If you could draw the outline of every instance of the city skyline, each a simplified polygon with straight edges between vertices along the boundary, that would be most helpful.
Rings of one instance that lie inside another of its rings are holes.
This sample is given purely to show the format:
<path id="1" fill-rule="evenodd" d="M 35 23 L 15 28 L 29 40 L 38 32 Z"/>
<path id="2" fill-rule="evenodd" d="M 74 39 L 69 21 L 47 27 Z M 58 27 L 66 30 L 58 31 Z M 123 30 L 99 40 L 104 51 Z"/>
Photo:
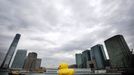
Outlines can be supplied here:
<path id="1" fill-rule="evenodd" d="M 51 67 L 57 67 L 60 62 L 66 62 L 70 64 L 74 64 L 75 62 L 75 53 L 80 53 L 85 50 L 97 44 L 103 44 L 104 46 L 104 40 L 118 34 L 122 34 L 124 37 L 130 49 L 134 48 L 134 44 L 133 40 L 134 38 L 133 33 L 134 33 L 133 29 L 134 27 L 133 23 L 134 21 L 133 14 L 134 10 L 133 9 L 134 1 L 126 0 L 120 0 L 116 1 L 116 0 L 112 1 L 98 0 L 98 2 L 95 2 L 95 0 L 88 0 L 68 1 L 70 0 L 60 1 L 62 0 L 50 1 L 45 0 L 43 1 L 36 1 L 32 0 L 27 1 L 23 0 L 19 1 L 15 1 L 15 0 L 11 2 L 7 0 L 3 1 L 0 1 L 0 10 L 1 8 L 0 17 L 0 50 L 2 53 L 6 53 L 10 45 L 13 38 L 16 33 L 20 33 L 22 36 L 18 44 L 17 50 L 18 49 L 27 49 L 29 53 L 30 52 L 36 52 L 39 54 L 39 58 L 42 58 L 42 66 Z M 54 63 L 52 63 L 56 61 L 58 62 Z"/>
<path id="2" fill-rule="evenodd" d="M 77 53 L 75 56 L 75 61 L 77 62 L 74 64 L 80 64 L 83 66 L 78 68 L 88 68 L 91 67 L 87 64 L 91 64 L 91 58 L 93 62 L 95 59 L 96 63 L 96 66 L 98 62 L 98 64 L 102 64 L 102 62 L 104 67 L 105 65 L 105 61 L 109 60 L 109 58 L 106 56 L 108 48 L 107 50 L 107 47 L 107 46 L 111 47 L 109 46 L 111 45 L 107 45 L 106 40 L 107 41 L 106 39 L 104 42 L 106 46 L 106 50 L 106 52 L 105 52 L 102 44 L 98 44 L 90 48 L 91 50 L 88 49 L 83 51 L 81 56 L 80 58 L 82 58 L 82 62 L 81 60 L 82 63 L 77 63 L 78 62 L 79 62 L 79 58 L 77 57 Z M 35 63 L 39 63 L 37 64 L 39 68 L 40 65 L 41 67 L 41 60 L 42 60 L 41 58 L 37 58 L 37 54 L 36 52 L 29 52 L 27 57 L 29 57 L 27 58 L 25 58 L 27 50 L 23 49 L 18 49 L 20 50 L 14 50 L 17 52 L 12 54 L 14 55 L 11 56 L 15 55 L 15 57 L 10 57 L 12 58 L 8 60 L 13 60 L 13 62 L 9 62 L 8 65 L 11 65 L 12 63 L 12 66 L 8 66 L 7 68 L 11 68 L 9 67 L 14 68 L 16 65 L 16 68 L 20 66 L 21 66 L 22 68 L 24 63 L 22 62 L 23 63 L 16 62 L 20 59 L 17 58 L 21 58 L 25 60 L 21 60 L 22 61 L 26 60 L 25 61 L 25 64 L 27 61 L 31 61 L 32 60 L 28 59 L 30 57 L 31 57 L 31 56 L 35 58 L 37 61 L 35 62 L 33 67 L 35 67 L 36 64 Z M 122 51 L 128 51 L 128 53 L 132 53 L 131 52 L 128 46 L 127 47 L 127 43 L 126 43 L 124 38 L 123 35 L 115 35 L 111 37 L 110 36 L 110 40 L 112 38 L 113 40 L 113 37 L 118 37 L 117 39 L 112 41 L 112 40 L 108 42 L 112 42 L 118 45 L 113 45 L 113 46 L 122 45 L 121 42 L 120 42 L 122 39 L 123 41 L 124 42 L 125 42 L 126 49 L 124 46 L 121 46 L 125 48 L 123 48 L 124 50 Z M 10 47 L 11 47 L 12 47 L 12 44 L 17 44 L 16 39 L 18 40 L 19 37 L 17 37 L 21 35 L 20 34 L 16 34 L 15 38 L 14 38 L 13 42 L 12 42 Z M 111 49 L 114 50 L 114 48 L 116 49 L 120 48 L 118 49 L 122 49 L 119 47 L 114 47 L 112 48 Z M 4 58 L 6 59 L 3 59 L 3 63 L 5 64 L 4 60 L 5 60 L 8 58 Z M 9 52 L 7 54 L 4 55 L 7 55 L 11 53 L 13 52 Z M 122 38 L 119 42 L 119 36 L 121 38 Z M 25 57 L 20 57 L 20 55 L 24 56 Z M 109 56 L 109 52 L 108 51 L 108 56 Z M 110 60 L 112 60 L 114 59 L 111 59 L 111 56 L 110 59 Z M 10 49 L 9 47 L 9 51 L 10 51 Z M 111 46 L 112 47 L 112 43 Z M 25 54 L 24 52 L 25 50 Z M 30 56 L 28 55 L 30 54 Z M 101 61 L 100 59 L 101 57 Z M 19 65 L 20 64 L 22 65 Z M 97 69 L 97 66 L 96 67 Z M 100 67 L 101 69 L 101 66 Z M 98 68 L 99 70 L 99 67 Z M 31 54 L 32 53 L 32 55 Z"/>

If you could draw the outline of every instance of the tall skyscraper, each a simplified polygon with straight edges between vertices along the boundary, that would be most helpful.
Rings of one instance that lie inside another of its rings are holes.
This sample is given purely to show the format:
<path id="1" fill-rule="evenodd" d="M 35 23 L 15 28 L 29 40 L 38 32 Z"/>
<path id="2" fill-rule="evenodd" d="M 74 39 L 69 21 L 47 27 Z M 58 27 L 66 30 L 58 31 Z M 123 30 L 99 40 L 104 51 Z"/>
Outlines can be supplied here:
<path id="1" fill-rule="evenodd" d="M 88 61 L 91 61 L 90 52 L 89 50 L 86 50 L 82 52 L 82 68 L 88 68 L 87 65 Z"/>
<path id="2" fill-rule="evenodd" d="M 82 68 L 82 54 L 76 54 L 75 56 L 77 68 Z"/>
<path id="3" fill-rule="evenodd" d="M 115 36 L 114 36 L 104 41 L 108 52 L 111 64 L 111 66 L 116 68 L 119 67 L 121 68 L 122 66 L 122 68 L 127 67 L 129 67 L 130 56 L 130 52 L 131 53 L 127 44 L 123 36 L 121 35 L 117 35 Z"/>
<path id="4" fill-rule="evenodd" d="M 1 66 L 1 68 L 5 68 L 5 69 L 9 68 L 9 65 L 11 60 L 16 48 L 21 35 L 20 34 L 16 34 L 16 35 L 11 45 L 10 46 L 8 51 L 3 62 Z"/>
<path id="5" fill-rule="evenodd" d="M 30 71 L 34 71 L 36 66 L 37 54 L 38 53 L 32 52 L 28 54 L 28 56 L 25 61 L 24 68 L 25 70 Z"/>
<path id="6" fill-rule="evenodd" d="M 11 68 L 18 68 L 22 69 L 24 65 L 25 57 L 26 59 L 27 50 L 21 49 L 19 49 L 16 54 L 13 62 Z"/>
<path id="7" fill-rule="evenodd" d="M 91 54 L 91 60 L 94 61 L 95 61 L 95 68 L 98 69 L 104 69 L 105 67 L 105 59 L 106 61 L 105 57 L 106 57 L 103 47 L 103 45 L 99 44 L 97 45 L 96 45 L 92 47 L 91 48 L 91 52 L 90 50 Z"/>

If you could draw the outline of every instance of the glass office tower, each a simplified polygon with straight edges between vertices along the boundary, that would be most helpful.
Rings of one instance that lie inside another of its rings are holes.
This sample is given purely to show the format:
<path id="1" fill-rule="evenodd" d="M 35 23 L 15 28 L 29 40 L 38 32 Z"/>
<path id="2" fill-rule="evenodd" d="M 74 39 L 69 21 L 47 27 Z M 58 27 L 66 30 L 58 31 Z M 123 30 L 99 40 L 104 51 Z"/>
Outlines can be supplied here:
<path id="1" fill-rule="evenodd" d="M 103 45 L 99 44 L 97 45 L 96 45 L 92 47 L 91 48 L 91 60 L 94 60 L 95 62 L 96 67 L 95 65 L 96 69 L 104 69 L 105 68 L 105 64 L 106 56 L 104 50 Z"/>
<path id="2" fill-rule="evenodd" d="M 120 68 L 124 68 L 129 66 L 130 59 L 130 55 L 131 53 L 129 48 L 123 36 L 121 35 L 117 35 L 115 36 L 114 36 L 106 40 L 105 39 L 105 44 L 108 52 L 111 64 L 111 66 L 117 68 L 117 67 Z"/>
<path id="3" fill-rule="evenodd" d="M 90 52 L 90 50 L 86 50 L 82 52 L 82 68 L 88 68 L 87 65 L 88 61 L 91 61 Z"/>
<path id="4" fill-rule="evenodd" d="M 77 68 L 82 68 L 82 54 L 77 54 L 75 55 Z"/>
<path id="5" fill-rule="evenodd" d="M 9 68 L 9 63 L 10 65 L 11 60 L 16 48 L 19 41 L 21 35 L 20 34 L 16 34 L 16 35 L 13 41 L 10 46 L 8 51 L 2 64 L 1 67 L 2 68 L 6 69 Z"/>
<path id="6" fill-rule="evenodd" d="M 26 59 L 27 50 L 21 49 L 19 49 L 16 54 L 13 62 L 11 68 L 18 68 L 22 69 L 24 65 L 25 57 Z"/>

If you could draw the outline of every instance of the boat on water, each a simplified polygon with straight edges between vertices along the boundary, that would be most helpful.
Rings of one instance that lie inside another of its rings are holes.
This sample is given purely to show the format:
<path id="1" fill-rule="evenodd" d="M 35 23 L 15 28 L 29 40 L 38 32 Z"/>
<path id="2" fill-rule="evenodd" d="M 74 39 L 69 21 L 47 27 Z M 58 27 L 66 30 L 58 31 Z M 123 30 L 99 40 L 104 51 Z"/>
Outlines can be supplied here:
<path id="1" fill-rule="evenodd" d="M 24 73 L 22 73 L 18 71 L 11 71 L 7 74 L 10 75 L 27 75 Z"/>
<path id="2" fill-rule="evenodd" d="M 10 69 L 8 73 L 8 75 L 26 75 L 27 71 L 22 71 L 18 69 Z"/>
<path id="3" fill-rule="evenodd" d="M 26 74 L 30 72 L 35 73 L 42 73 L 46 72 L 46 69 L 41 67 L 42 68 L 38 68 L 32 71 L 28 71 L 17 68 L 13 68 L 9 69 L 8 74 L 9 75 L 28 75 Z"/>

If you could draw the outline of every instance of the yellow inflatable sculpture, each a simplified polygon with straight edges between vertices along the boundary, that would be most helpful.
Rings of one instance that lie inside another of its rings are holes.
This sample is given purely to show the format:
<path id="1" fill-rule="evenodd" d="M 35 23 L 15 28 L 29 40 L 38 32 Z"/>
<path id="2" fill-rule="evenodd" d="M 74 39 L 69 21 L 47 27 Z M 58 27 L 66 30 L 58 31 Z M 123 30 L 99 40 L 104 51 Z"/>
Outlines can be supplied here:
<path id="1" fill-rule="evenodd" d="M 63 63 L 59 65 L 58 70 L 58 75 L 74 75 L 74 69 L 70 69 L 68 68 L 68 64 L 64 63 Z"/>

